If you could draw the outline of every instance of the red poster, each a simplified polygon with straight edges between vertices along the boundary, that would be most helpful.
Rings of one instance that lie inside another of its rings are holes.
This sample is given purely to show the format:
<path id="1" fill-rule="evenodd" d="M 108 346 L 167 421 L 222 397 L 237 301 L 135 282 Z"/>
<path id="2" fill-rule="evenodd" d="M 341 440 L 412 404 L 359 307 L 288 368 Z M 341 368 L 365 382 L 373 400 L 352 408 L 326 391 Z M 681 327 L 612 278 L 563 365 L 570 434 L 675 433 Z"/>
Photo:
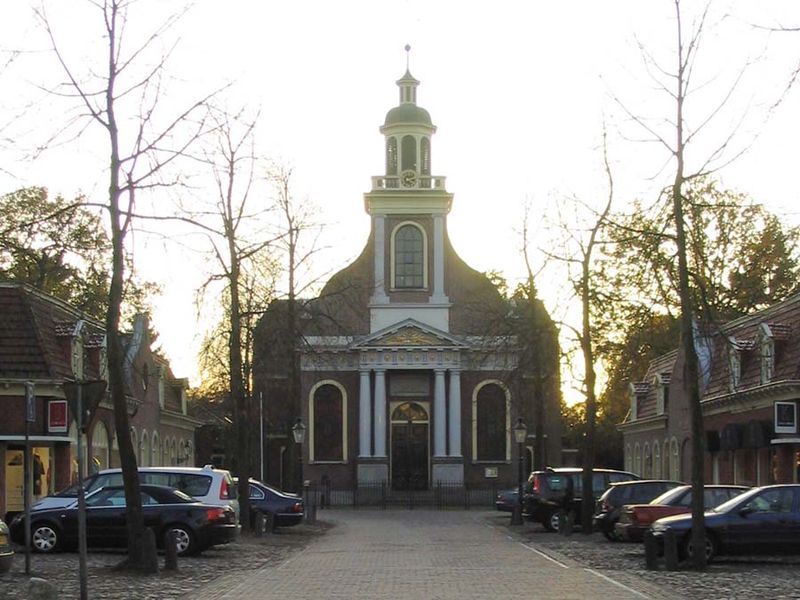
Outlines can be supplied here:
<path id="1" fill-rule="evenodd" d="M 67 422 L 68 414 L 66 400 L 51 400 L 48 404 L 48 432 L 53 433 L 68 432 Z"/>

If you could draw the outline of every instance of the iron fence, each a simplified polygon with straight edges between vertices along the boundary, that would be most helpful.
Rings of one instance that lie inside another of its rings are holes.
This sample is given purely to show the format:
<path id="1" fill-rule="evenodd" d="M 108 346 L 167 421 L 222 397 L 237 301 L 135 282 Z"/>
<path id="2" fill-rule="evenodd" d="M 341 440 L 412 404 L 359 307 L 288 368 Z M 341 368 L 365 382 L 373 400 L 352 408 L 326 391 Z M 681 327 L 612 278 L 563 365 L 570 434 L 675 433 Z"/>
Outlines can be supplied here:
<path id="1" fill-rule="evenodd" d="M 508 487 L 495 484 L 487 485 L 475 485 L 445 482 L 435 482 L 429 489 L 407 490 L 394 490 L 385 482 L 363 484 L 350 488 L 338 488 L 328 484 L 320 484 L 312 483 L 308 490 L 308 503 L 316 508 L 333 508 L 337 507 L 360 508 L 405 508 L 409 509 L 422 508 L 443 510 L 454 509 L 493 508 L 496 496 L 499 491 Z"/>

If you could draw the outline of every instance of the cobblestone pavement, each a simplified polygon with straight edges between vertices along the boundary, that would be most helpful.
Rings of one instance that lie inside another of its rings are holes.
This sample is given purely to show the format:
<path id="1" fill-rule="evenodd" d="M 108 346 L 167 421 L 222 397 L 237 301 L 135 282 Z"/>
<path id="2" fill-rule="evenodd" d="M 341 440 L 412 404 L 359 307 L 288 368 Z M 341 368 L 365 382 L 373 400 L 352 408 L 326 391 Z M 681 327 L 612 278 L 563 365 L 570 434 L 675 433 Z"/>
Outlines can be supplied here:
<path id="1" fill-rule="evenodd" d="M 650 598 L 674 600 L 675 596 L 663 594 L 645 580 L 637 579 L 634 587 L 615 581 L 607 575 L 574 563 L 566 564 L 527 546 L 506 529 L 489 522 L 492 513 L 485 511 L 436 511 L 418 510 L 335 510 L 324 515 L 334 525 L 329 532 L 276 569 L 266 568 L 242 577 L 226 576 L 206 587 L 194 600 L 267 600 L 273 598 L 392 600 L 396 599 L 453 600 L 512 598 L 585 599 L 611 596 L 619 600 Z"/>
<path id="2" fill-rule="evenodd" d="M 674 594 L 674 598 L 743 600 L 760 598 L 779 599 L 800 599 L 800 558 L 797 554 L 720 556 L 703 572 L 684 570 L 672 572 L 662 570 L 650 571 L 645 568 L 643 544 L 637 543 L 611 543 L 598 533 L 587 536 L 577 532 L 567 537 L 545 531 L 540 525 L 527 523 L 521 527 L 508 528 L 509 517 L 497 515 L 488 519 L 496 525 L 510 531 L 517 539 L 558 559 L 574 562 L 607 575 L 624 584 L 635 586 L 637 580 L 646 581 L 660 589 L 662 593 Z"/>
<path id="3" fill-rule="evenodd" d="M 326 528 L 324 522 L 316 526 L 302 525 L 279 530 L 262 538 L 240 538 L 237 542 L 208 549 L 199 556 L 180 558 L 178 572 L 161 571 L 154 577 L 114 571 L 113 567 L 125 557 L 123 551 L 91 551 L 88 555 L 88 594 L 90 599 L 115 600 L 166 600 L 194 598 L 199 588 L 224 575 L 234 574 L 239 577 L 243 573 L 283 563 L 306 546 L 314 537 L 323 533 Z M 54 583 L 59 588 L 59 598 L 65 600 L 79 597 L 79 579 L 78 554 L 73 551 L 51 555 L 31 555 L 31 574 Z M 18 552 L 10 573 L 0 574 L 0 600 L 26 600 L 28 576 L 24 573 L 25 556 Z M 159 563 L 163 568 L 163 555 L 159 555 Z"/>

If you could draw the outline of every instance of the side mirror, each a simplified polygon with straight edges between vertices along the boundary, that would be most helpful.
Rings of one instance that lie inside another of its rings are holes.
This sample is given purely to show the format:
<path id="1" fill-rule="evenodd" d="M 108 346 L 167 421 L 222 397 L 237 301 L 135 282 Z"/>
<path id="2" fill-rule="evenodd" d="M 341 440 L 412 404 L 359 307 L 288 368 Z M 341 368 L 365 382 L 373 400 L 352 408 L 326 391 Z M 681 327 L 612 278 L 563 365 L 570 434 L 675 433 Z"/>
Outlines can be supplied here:
<path id="1" fill-rule="evenodd" d="M 755 510 L 752 506 L 747 505 L 747 506 L 742 507 L 738 512 L 738 514 L 742 517 L 746 517 L 750 514 L 756 511 Z"/>

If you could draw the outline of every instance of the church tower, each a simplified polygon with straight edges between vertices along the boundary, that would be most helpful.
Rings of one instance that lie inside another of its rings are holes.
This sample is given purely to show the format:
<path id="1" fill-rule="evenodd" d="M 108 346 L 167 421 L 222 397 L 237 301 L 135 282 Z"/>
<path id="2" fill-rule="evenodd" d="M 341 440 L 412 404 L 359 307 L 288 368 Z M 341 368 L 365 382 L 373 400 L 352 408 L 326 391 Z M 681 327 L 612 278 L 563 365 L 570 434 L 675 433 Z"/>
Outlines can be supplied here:
<path id="1" fill-rule="evenodd" d="M 411 318 L 445 332 L 449 330 L 449 301 L 445 289 L 445 252 L 446 218 L 451 206 L 453 196 L 445 190 L 445 177 L 432 174 L 432 137 L 436 129 L 427 110 L 417 105 L 417 88 L 419 84 L 408 69 L 396 83 L 399 89 L 399 104 L 388 111 L 381 131 L 385 139 L 385 175 L 372 177 L 372 190 L 365 194 L 365 209 L 371 215 L 374 245 L 374 288 L 370 304 L 370 330 L 374 333 L 403 318 Z"/>

